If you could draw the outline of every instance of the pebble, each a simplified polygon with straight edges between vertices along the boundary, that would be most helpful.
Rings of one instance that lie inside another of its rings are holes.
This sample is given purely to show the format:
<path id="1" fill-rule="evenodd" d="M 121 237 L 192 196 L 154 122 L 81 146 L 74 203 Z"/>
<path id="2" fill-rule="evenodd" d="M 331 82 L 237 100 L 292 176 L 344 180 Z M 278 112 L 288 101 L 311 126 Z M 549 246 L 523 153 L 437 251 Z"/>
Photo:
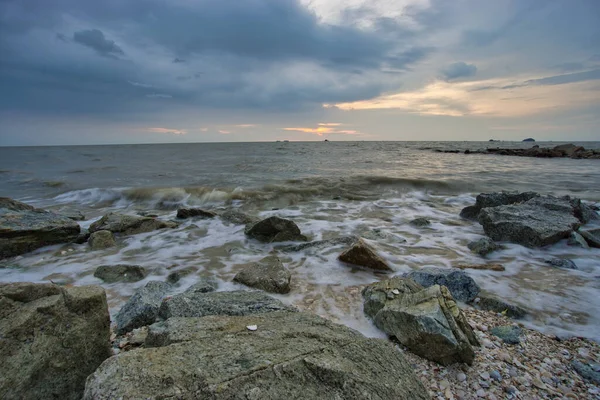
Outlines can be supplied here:
<path id="1" fill-rule="evenodd" d="M 505 391 L 509 394 L 514 394 L 518 391 L 516 387 L 511 385 L 504 388 Z"/>
<path id="2" fill-rule="evenodd" d="M 464 373 L 460 372 L 461 373 L 458 373 L 456 377 L 459 382 L 462 382 L 466 380 L 466 375 Z"/>
<path id="3" fill-rule="evenodd" d="M 486 392 L 482 389 L 478 389 L 476 393 L 478 397 L 485 397 Z"/>
<path id="4" fill-rule="evenodd" d="M 250 325 L 246 327 L 248 328 L 247 329 L 250 331 L 256 331 L 258 329 L 257 325 Z"/>
<path id="5" fill-rule="evenodd" d="M 539 389 L 546 390 L 547 388 L 547 387 L 539 378 L 535 378 L 532 380 L 532 384 Z"/>
<path id="6" fill-rule="evenodd" d="M 452 392 L 449 387 L 447 389 L 446 387 L 445 394 L 445 398 L 449 400 L 454 399 L 453 393 Z"/>
<path id="7" fill-rule="evenodd" d="M 449 381 L 445 380 L 443 380 L 439 382 L 439 386 L 440 390 L 444 391 L 444 390 L 450 386 L 450 385 Z"/>
<path id="8" fill-rule="evenodd" d="M 489 380 L 490 378 L 490 374 L 487 372 L 482 372 L 484 373 L 480 373 L 480 377 L 485 380 Z"/>
<path id="9" fill-rule="evenodd" d="M 509 354 L 506 352 L 501 352 L 498 354 L 498 358 L 502 361 L 507 362 L 511 362 L 511 358 Z"/>
<path id="10" fill-rule="evenodd" d="M 509 369 L 509 375 L 514 378 L 518 377 L 519 375 L 519 373 L 517 369 L 513 367 Z"/>
<path id="11" fill-rule="evenodd" d="M 482 342 L 483 346 L 490 349 L 495 347 L 495 345 L 488 339 L 484 339 Z"/>
<path id="12" fill-rule="evenodd" d="M 578 348 L 578 353 L 581 357 L 588 358 L 589 356 L 589 350 L 586 348 L 580 347 L 582 348 Z"/>
<path id="13" fill-rule="evenodd" d="M 500 373 L 496 370 L 493 370 L 489 375 L 492 379 L 498 381 L 498 382 L 502 381 L 502 377 Z"/>
<path id="14" fill-rule="evenodd" d="M 480 386 L 483 388 L 488 389 L 490 386 L 490 384 L 486 381 L 479 381 Z"/>

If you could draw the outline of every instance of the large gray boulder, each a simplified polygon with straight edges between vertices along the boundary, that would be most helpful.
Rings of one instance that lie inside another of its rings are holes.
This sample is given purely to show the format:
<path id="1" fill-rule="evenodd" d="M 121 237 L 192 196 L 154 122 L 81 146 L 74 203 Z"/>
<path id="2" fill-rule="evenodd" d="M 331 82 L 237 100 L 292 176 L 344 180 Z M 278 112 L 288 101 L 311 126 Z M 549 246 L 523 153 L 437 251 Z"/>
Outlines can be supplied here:
<path id="1" fill-rule="evenodd" d="M 358 239 L 353 245 L 338 256 L 339 260 L 345 263 L 360 266 L 379 271 L 390 271 L 392 270 L 385 260 L 378 255 L 373 248 L 362 239 Z"/>
<path id="2" fill-rule="evenodd" d="M 424 267 L 419 270 L 413 271 L 406 276 L 424 287 L 430 287 L 436 285 L 444 286 L 448 288 L 454 299 L 463 302 L 469 302 L 473 300 L 480 291 L 480 287 L 468 274 L 461 270 L 439 268 L 433 267 Z"/>
<path id="3" fill-rule="evenodd" d="M 244 315 L 257 314 L 275 311 L 296 311 L 293 307 L 286 306 L 280 301 L 261 292 L 245 291 L 212 292 L 206 293 L 193 291 L 189 291 L 164 299 L 159 310 L 159 317 L 163 320 L 174 317 L 200 317 L 212 315 Z"/>
<path id="4" fill-rule="evenodd" d="M 357 332 L 308 313 L 273 312 L 265 314 L 245 316 L 215 316 L 199 318 L 175 318 L 150 326 L 145 348 L 122 353 L 105 361 L 88 379 L 84 399 L 97 400 L 121 398 L 128 399 L 282 399 L 338 399 L 421 400 L 430 399 L 427 392 L 401 353 L 388 341 L 365 338 Z M 247 326 L 257 326 L 256 331 L 249 331 Z"/>
<path id="5" fill-rule="evenodd" d="M 277 256 L 272 255 L 264 258 L 257 262 L 246 267 L 236 275 L 233 280 L 237 282 L 253 288 L 263 290 L 267 292 L 284 294 L 290 292 L 290 287 L 291 273 L 283 265 Z"/>
<path id="6" fill-rule="evenodd" d="M 106 359 L 111 356 L 110 341 L 110 319 L 104 290 L 97 286 L 88 286 L 64 288 L 51 284 L 13 283 L 0 285 L 0 396 L 3 400 L 20 399 L 80 399 L 83 395 L 86 378 Z"/>
<path id="7" fill-rule="evenodd" d="M 477 220 L 479 213 L 483 208 L 496 207 L 503 205 L 507 205 L 524 202 L 539 196 L 539 194 L 532 192 L 525 192 L 521 193 L 517 192 L 495 192 L 493 193 L 482 193 L 477 196 L 475 205 L 466 207 L 461 211 L 460 216 L 467 219 Z"/>
<path id="8" fill-rule="evenodd" d="M 99 220 L 90 225 L 89 232 L 91 233 L 102 230 L 107 230 L 116 233 L 127 235 L 143 233 L 165 228 L 172 228 L 177 226 L 176 222 L 164 221 L 154 218 L 120 214 L 110 213 L 104 216 Z"/>
<path id="9" fill-rule="evenodd" d="M 26 253 L 45 246 L 76 241 L 81 228 L 76 222 L 66 217 L 47 211 L 36 209 L 29 205 L 7 198 L 0 198 L 0 259 L 11 257 Z"/>
<path id="10" fill-rule="evenodd" d="M 128 300 L 119 311 L 116 316 L 116 330 L 117 334 L 122 335 L 135 329 L 154 323 L 157 319 L 159 308 L 163 299 L 172 287 L 168 283 L 157 281 L 150 281 L 143 287 L 137 290 Z"/>
<path id="11" fill-rule="evenodd" d="M 245 229 L 245 234 L 259 241 L 267 243 L 291 241 L 306 241 L 307 239 L 301 232 L 297 225 L 293 221 L 275 216 L 273 216 L 252 224 L 247 225 Z"/>
<path id="12" fill-rule="evenodd" d="M 364 306 L 364 311 L 366 315 L 373 319 L 376 326 L 387 334 L 395 338 L 412 352 L 427 359 L 446 365 L 457 362 L 472 364 L 475 356 L 473 347 L 479 344 L 468 322 L 446 287 L 437 285 L 425 289 L 410 279 L 395 277 L 368 286 L 363 290 Z"/>

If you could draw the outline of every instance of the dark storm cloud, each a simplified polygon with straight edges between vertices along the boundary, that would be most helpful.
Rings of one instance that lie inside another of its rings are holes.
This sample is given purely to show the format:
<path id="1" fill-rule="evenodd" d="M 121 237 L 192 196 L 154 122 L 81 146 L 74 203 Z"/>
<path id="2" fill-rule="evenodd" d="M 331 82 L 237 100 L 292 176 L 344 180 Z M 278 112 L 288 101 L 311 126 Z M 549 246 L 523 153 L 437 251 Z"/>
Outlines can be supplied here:
<path id="1" fill-rule="evenodd" d="M 100 55 L 106 57 L 116 58 L 125 54 L 121 48 L 112 40 L 105 38 L 103 32 L 97 29 L 91 29 L 75 32 L 73 36 L 74 43 L 75 42 L 88 47 L 96 51 Z"/>
<path id="2" fill-rule="evenodd" d="M 452 64 L 441 70 L 442 77 L 446 80 L 450 81 L 462 78 L 472 77 L 477 73 L 477 69 L 476 65 L 472 64 L 468 64 L 464 62 L 457 62 Z"/>

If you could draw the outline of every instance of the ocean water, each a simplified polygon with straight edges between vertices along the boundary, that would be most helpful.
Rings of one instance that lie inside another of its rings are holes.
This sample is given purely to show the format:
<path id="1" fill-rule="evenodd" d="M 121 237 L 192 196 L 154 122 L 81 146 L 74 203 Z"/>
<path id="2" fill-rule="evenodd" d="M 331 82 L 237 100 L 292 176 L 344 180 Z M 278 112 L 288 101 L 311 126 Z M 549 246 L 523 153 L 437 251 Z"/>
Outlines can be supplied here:
<path id="1" fill-rule="evenodd" d="M 580 336 L 600 340 L 600 249 L 585 250 L 567 246 L 565 241 L 542 249 L 529 249 L 512 243 L 483 259 L 469 252 L 467 243 L 485 235 L 479 224 L 459 218 L 460 209 L 473 203 L 478 193 L 504 190 L 535 191 L 543 194 L 572 195 L 593 203 L 600 202 L 600 160 L 543 159 L 474 154 L 470 155 L 438 153 L 433 150 L 475 150 L 490 147 L 530 147 L 532 143 L 510 142 L 281 142 L 273 143 L 230 143 L 0 148 L 0 196 L 8 196 L 36 206 L 57 211 L 81 211 L 86 217 L 84 229 L 108 211 L 157 214 L 160 219 L 174 219 L 177 206 L 199 206 L 211 209 L 235 208 L 260 217 L 275 215 L 293 219 L 312 241 L 346 235 L 363 235 L 389 263 L 397 274 L 428 266 L 451 267 L 460 264 L 500 263 L 506 267 L 504 272 L 466 270 L 485 291 L 499 295 L 528 309 L 531 315 L 525 324 L 551 334 Z M 50 246 L 8 261 L 0 271 L 0 281 L 58 282 L 68 284 L 99 284 L 106 288 L 112 313 L 117 311 L 127 298 L 148 280 L 163 280 L 173 271 L 188 271 L 175 290 L 184 291 L 200 276 L 213 276 L 221 282 L 220 291 L 244 288 L 231 282 L 234 275 L 247 265 L 275 251 L 292 273 L 292 293 L 278 296 L 283 301 L 351 326 L 370 336 L 382 336 L 362 314 L 361 285 L 383 279 L 386 275 L 349 267 L 336 260 L 344 246 L 290 253 L 279 252 L 276 245 L 259 243 L 245 238 L 242 226 L 229 224 L 219 219 L 207 220 L 189 219 L 177 228 L 120 238 L 118 248 L 91 252 L 86 244 Z M 96 266 L 116 263 L 140 264 L 148 270 L 149 276 L 141 282 L 106 284 L 93 276 Z M 580 267 L 579 271 L 548 267 L 543 261 L 551 257 L 570 258 Z M 407 223 L 418 216 L 432 220 L 431 228 L 419 229 Z M 582 142 L 586 148 L 600 148 L 600 142 Z M 541 147 L 562 144 L 538 142 Z"/>

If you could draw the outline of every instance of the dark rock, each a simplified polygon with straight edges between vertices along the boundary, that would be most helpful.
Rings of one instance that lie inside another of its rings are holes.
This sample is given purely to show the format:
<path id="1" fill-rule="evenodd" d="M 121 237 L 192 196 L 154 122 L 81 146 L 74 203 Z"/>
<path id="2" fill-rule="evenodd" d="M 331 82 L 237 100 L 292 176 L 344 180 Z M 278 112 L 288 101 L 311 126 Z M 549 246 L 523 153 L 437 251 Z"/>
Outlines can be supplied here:
<path id="1" fill-rule="evenodd" d="M 524 142 L 535 142 L 535 139 L 531 138 L 527 138 L 522 141 Z"/>
<path id="2" fill-rule="evenodd" d="M 508 344 L 520 344 L 520 337 L 522 334 L 522 330 L 519 326 L 513 325 L 506 325 L 504 326 L 499 326 L 491 329 L 490 331 L 493 335 L 498 337 Z"/>
<path id="3" fill-rule="evenodd" d="M 36 209 L 26 204 L 7 198 L 0 198 L 0 259 L 11 257 L 26 253 L 45 246 L 72 242 L 77 239 L 81 229 L 78 224 L 66 217 L 42 210 Z"/>
<path id="4" fill-rule="evenodd" d="M 73 241 L 73 243 L 79 244 L 83 244 L 86 243 L 91 235 L 88 229 L 81 229 L 79 234 L 78 235 Z"/>
<path id="5" fill-rule="evenodd" d="M 395 277 L 368 286 L 363 290 L 364 308 L 365 314 L 373 319 L 376 326 L 387 334 L 395 338 L 412 352 L 427 359 L 446 365 L 456 362 L 464 362 L 468 364 L 472 364 L 475 354 L 472 346 L 480 345 L 461 310 L 456 304 L 447 288 L 437 285 L 424 289 L 412 280 L 399 277 Z"/>
<path id="6" fill-rule="evenodd" d="M 104 265 L 97 268 L 94 273 L 94 277 L 101 279 L 106 283 L 125 282 L 135 282 L 144 279 L 146 275 L 146 271 L 143 267 L 136 265 L 116 264 L 118 265 Z"/>
<path id="7" fill-rule="evenodd" d="M 561 145 L 555 146 L 553 150 L 561 152 L 565 156 L 571 157 L 574 153 L 581 151 L 585 151 L 585 149 L 584 148 L 580 146 L 576 146 L 572 144 L 563 144 L 565 145 Z"/>
<path id="8" fill-rule="evenodd" d="M 532 192 L 495 192 L 493 193 L 482 193 L 477 196 L 475 205 L 466 207 L 461 211 L 460 216 L 466 219 L 477 220 L 480 212 L 484 208 L 501 206 L 525 202 L 531 199 L 539 196 L 539 194 Z"/>
<path id="9" fill-rule="evenodd" d="M 427 218 L 421 217 L 419 218 L 413 219 L 411 222 L 410 220 L 410 224 L 417 227 L 425 227 L 431 225 L 431 223 Z"/>
<path id="10" fill-rule="evenodd" d="M 171 289 L 171 285 L 158 281 L 150 281 L 143 287 L 137 290 L 128 300 L 119 311 L 116 316 L 117 334 L 122 335 L 134 329 L 149 325 L 155 322 L 157 318 L 159 308 L 163 299 Z"/>
<path id="11" fill-rule="evenodd" d="M 354 236 L 345 236 L 332 239 L 328 239 L 303 243 L 295 245 L 290 245 L 279 247 L 277 249 L 284 252 L 296 252 L 303 251 L 309 249 L 313 249 L 318 250 L 341 245 L 352 245 L 358 241 L 358 237 Z"/>
<path id="12" fill-rule="evenodd" d="M 447 287 L 455 300 L 466 302 L 472 301 L 480 291 L 480 288 L 477 284 L 468 274 L 461 270 L 447 269 L 432 267 L 424 267 L 419 270 L 410 272 L 407 276 L 424 287 L 428 287 L 438 285 Z"/>
<path id="13" fill-rule="evenodd" d="M 295 311 L 295 309 L 285 305 L 280 301 L 261 292 L 245 291 L 231 291 L 227 292 L 213 292 L 209 293 L 187 292 L 164 299 L 159 310 L 159 316 L 162 320 L 174 317 L 199 317 L 211 315 L 244 315 L 257 314 L 275 311 Z"/>
<path id="14" fill-rule="evenodd" d="M 551 258 L 553 259 L 548 259 L 544 261 L 545 263 L 550 265 L 551 266 L 566 269 L 570 269 L 577 270 L 579 269 L 575 263 L 571 260 L 567 259 Z"/>
<path id="15" fill-rule="evenodd" d="M 589 249 L 590 246 L 588 244 L 584 237 L 578 233 L 574 231 L 570 233 L 567 243 L 569 246 L 580 247 L 585 249 Z"/>
<path id="16" fill-rule="evenodd" d="M 83 221 L 87 218 L 81 212 L 76 210 L 71 210 L 73 211 L 60 211 L 56 213 L 60 215 L 75 221 Z"/>
<path id="17" fill-rule="evenodd" d="M 244 213 L 238 210 L 232 209 L 228 209 L 220 214 L 220 218 L 225 221 L 229 222 L 233 224 L 244 225 L 251 224 L 255 223 L 259 221 L 259 219 L 255 217 Z"/>
<path id="18" fill-rule="evenodd" d="M 208 218 L 213 218 L 218 215 L 214 212 L 197 208 L 181 208 L 177 210 L 176 217 L 182 219 L 195 217 Z"/>
<path id="19" fill-rule="evenodd" d="M 472 242 L 468 243 L 467 247 L 474 253 L 478 254 L 483 257 L 492 252 L 501 249 L 502 247 L 496 244 L 492 239 L 485 237 Z"/>
<path id="20" fill-rule="evenodd" d="M 115 233 L 119 233 L 127 235 L 143 233 L 165 228 L 172 228 L 177 226 L 177 223 L 162 221 L 154 218 L 109 213 L 91 225 L 89 229 L 91 233 L 102 230 L 107 230 Z"/>
<path id="21" fill-rule="evenodd" d="M 0 285 L 0 361 L 0 391 L 2 399 L 82 399 L 86 378 L 106 359 L 111 356 L 110 341 L 110 319 L 104 290 L 97 286 L 88 286 L 65 288 L 51 284 L 13 283 Z"/>
<path id="22" fill-rule="evenodd" d="M 600 229 L 597 229 L 593 230 L 580 230 L 578 231 L 585 240 L 590 247 L 599 248 L 600 248 Z"/>
<path id="23" fill-rule="evenodd" d="M 348 249 L 342 253 L 338 258 L 341 261 L 350 264 L 364 267 L 380 271 L 390 271 L 392 270 L 386 262 L 363 240 L 359 239 Z"/>
<path id="24" fill-rule="evenodd" d="M 480 295 L 475 301 L 475 303 L 480 309 L 488 311 L 492 311 L 498 313 L 502 313 L 511 318 L 518 319 L 524 318 L 527 314 L 527 311 L 521 307 L 507 302 L 501 299 L 494 296 L 488 295 Z"/>
<path id="25" fill-rule="evenodd" d="M 269 292 L 284 294 L 290 292 L 290 286 L 291 274 L 282 264 L 278 257 L 272 255 L 266 257 L 261 260 L 246 267 L 236 275 L 233 280 L 244 285 Z"/>
<path id="26" fill-rule="evenodd" d="M 173 271 L 168 274 L 166 279 L 167 283 L 171 284 L 173 285 L 178 283 L 182 278 L 186 276 L 191 275 L 197 272 L 197 268 L 195 267 L 188 267 Z"/>
<path id="27" fill-rule="evenodd" d="M 107 230 L 100 230 L 102 231 L 97 231 L 91 234 L 88 240 L 88 244 L 89 244 L 92 250 L 100 250 L 105 249 L 116 246 L 116 242 L 113 233 Z"/>
<path id="28" fill-rule="evenodd" d="M 253 238 L 266 243 L 292 241 L 305 241 L 307 240 L 298 227 L 293 221 L 274 216 L 246 226 L 245 230 L 245 234 Z"/>
<path id="29" fill-rule="evenodd" d="M 167 398 L 192 399 L 336 399 L 423 400 L 430 399 L 427 392 L 404 357 L 387 341 L 365 338 L 357 332 L 309 313 L 277 312 L 250 316 L 216 316 L 200 318 L 175 318 L 150 326 L 145 348 L 121 353 L 106 361 L 88 380 L 84 400 Z M 246 328 L 250 325 L 256 325 L 258 330 L 251 332 Z"/>
<path id="30" fill-rule="evenodd" d="M 462 270 L 466 269 L 481 270 L 487 270 L 501 272 L 505 271 L 505 267 L 499 264 L 480 264 L 476 265 L 470 264 L 459 264 L 454 267 Z"/>
<path id="31" fill-rule="evenodd" d="M 213 277 L 200 277 L 197 282 L 188 288 L 185 292 L 188 293 L 207 293 L 216 291 L 218 287 L 218 281 Z"/>
<path id="32" fill-rule="evenodd" d="M 585 364 L 577 360 L 573 360 L 571 364 L 577 373 L 583 378 L 587 381 L 597 385 L 600 384 L 600 372 L 591 367 L 587 364 Z"/>

